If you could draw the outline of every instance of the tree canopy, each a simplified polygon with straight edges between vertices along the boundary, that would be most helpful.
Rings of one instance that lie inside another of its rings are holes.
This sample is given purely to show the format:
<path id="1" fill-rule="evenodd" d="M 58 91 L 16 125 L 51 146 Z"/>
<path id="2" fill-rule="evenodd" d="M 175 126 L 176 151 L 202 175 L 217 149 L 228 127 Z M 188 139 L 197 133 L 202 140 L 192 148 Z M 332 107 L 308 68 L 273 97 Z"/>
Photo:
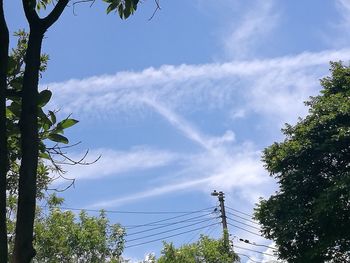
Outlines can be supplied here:
<path id="1" fill-rule="evenodd" d="M 37 252 L 33 262 L 68 263 L 82 262 L 97 263 L 118 263 L 119 259 L 124 247 L 124 240 L 125 230 L 118 224 L 111 224 L 102 210 L 98 216 L 88 216 L 86 212 L 81 211 L 77 218 L 72 211 L 62 211 L 59 207 L 64 200 L 52 195 L 48 202 L 49 208 L 48 214 L 40 208 L 37 214 L 34 229 L 35 236 L 34 245 Z"/>
<path id="2" fill-rule="evenodd" d="M 160 263 L 176 263 L 180 262 L 187 263 L 218 263 L 216 262 L 225 263 L 230 263 L 239 262 L 239 257 L 233 251 L 231 247 L 227 247 L 226 243 L 223 238 L 218 240 L 211 238 L 202 235 L 198 241 L 194 243 L 184 245 L 178 248 L 175 248 L 172 243 L 165 243 L 163 248 L 161 257 L 155 262 Z"/>
<path id="3" fill-rule="evenodd" d="M 279 190 L 267 200 L 261 200 L 257 207 L 255 216 L 262 226 L 263 234 L 268 238 L 276 241 L 280 258 L 285 259 L 289 262 L 350 262 L 350 132 L 350 68 L 339 62 L 333 62 L 330 69 L 331 75 L 322 79 L 320 84 L 323 88 L 320 95 L 311 98 L 305 103 L 309 108 L 309 114 L 294 125 L 287 124 L 282 131 L 285 136 L 284 142 L 275 143 L 264 150 L 263 159 L 266 169 L 278 180 Z"/>

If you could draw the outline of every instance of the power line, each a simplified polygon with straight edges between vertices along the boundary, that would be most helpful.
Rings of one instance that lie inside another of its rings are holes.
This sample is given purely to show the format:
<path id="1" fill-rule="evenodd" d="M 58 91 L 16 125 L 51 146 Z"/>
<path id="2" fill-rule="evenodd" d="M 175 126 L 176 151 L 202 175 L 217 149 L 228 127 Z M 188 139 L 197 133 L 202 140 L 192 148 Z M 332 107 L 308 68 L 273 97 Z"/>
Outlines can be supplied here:
<path id="1" fill-rule="evenodd" d="M 178 224 L 179 224 L 190 221 L 189 220 L 190 219 L 180 221 L 172 223 L 171 223 L 161 226 L 144 230 L 132 233 L 127 233 L 127 236 L 130 236 L 142 233 L 147 232 L 154 230 L 156 230 L 162 228 L 167 227 Z M 212 220 L 217 218 L 206 218 L 204 221 L 202 217 L 202 220 L 196 221 L 196 223 L 199 223 Z M 196 217 L 190 218 L 193 219 L 198 218 L 203 216 L 201 215 Z M 208 215 L 211 214 L 210 212 Z"/>
<path id="2" fill-rule="evenodd" d="M 259 225 L 260 225 L 260 224 L 252 220 L 250 220 L 246 218 L 240 216 L 236 214 L 232 213 L 228 211 L 227 210 L 227 214 L 230 214 L 231 215 L 247 221 L 254 224 Z"/>
<path id="3" fill-rule="evenodd" d="M 192 230 L 186 231 L 179 233 L 164 237 L 148 241 L 131 245 L 127 246 L 124 247 L 127 248 L 128 248 L 142 245 L 158 241 L 163 240 L 168 238 L 173 237 L 184 234 L 196 231 L 200 229 L 205 229 L 203 228 L 211 227 L 211 226 L 219 224 L 220 223 L 216 223 L 205 226 L 193 229 Z"/>
<path id="4" fill-rule="evenodd" d="M 242 247 L 235 245 L 234 248 L 237 248 L 253 252 L 259 253 L 264 255 L 271 256 L 275 257 L 275 255 L 269 253 L 263 252 L 256 250 L 251 249 Z"/>
<path id="5" fill-rule="evenodd" d="M 148 225 L 147 223 L 147 226 L 168 226 L 174 224 L 174 222 L 170 222 L 168 223 L 153 223 Z M 143 225 L 126 225 L 128 226 L 123 225 L 124 228 L 127 229 L 133 229 L 135 228 L 145 226 Z M 202 220 L 200 219 L 195 219 L 191 218 L 185 221 L 188 222 L 197 222 Z M 200 217 L 206 216 L 210 214 L 204 214 L 206 215 L 201 215 Z M 206 219 L 210 219 L 212 218 L 208 218 Z"/>
<path id="6" fill-rule="evenodd" d="M 229 225 L 236 228 L 240 229 L 244 231 L 260 237 L 262 237 L 262 236 L 256 233 L 241 227 L 230 223 L 227 224 Z"/>
<path id="7" fill-rule="evenodd" d="M 246 254 L 238 253 L 234 252 L 238 255 L 245 256 L 246 257 L 251 261 L 254 263 L 262 263 L 260 261 L 256 261 L 251 258 L 247 255 Z"/>
<path id="8" fill-rule="evenodd" d="M 256 244 L 254 241 L 253 243 L 246 239 L 239 238 L 238 241 L 245 242 L 243 243 L 249 244 L 255 246 L 263 247 L 271 249 L 275 251 L 277 248 L 276 248 L 269 246 L 261 244 Z"/>
<path id="9" fill-rule="evenodd" d="M 193 214 L 198 213 L 200 213 L 214 208 L 216 206 L 211 206 L 213 207 L 206 208 L 201 210 L 189 212 L 181 215 L 168 218 L 156 221 L 150 222 L 145 224 L 135 225 L 129 225 L 124 226 L 125 228 L 130 229 L 142 227 L 147 226 L 152 226 L 152 225 L 167 221 L 174 219 L 179 218 Z"/>
<path id="10" fill-rule="evenodd" d="M 147 236 L 136 238 L 129 240 L 124 241 L 126 242 L 130 242 L 142 239 L 148 238 L 154 236 L 160 235 L 166 233 L 175 231 L 181 229 L 196 225 L 199 223 L 197 221 L 196 223 L 188 224 L 190 225 L 183 226 L 168 230 L 152 234 Z M 199 222 L 202 223 L 208 221 L 206 220 L 201 221 L 203 222 Z"/>
<path id="11" fill-rule="evenodd" d="M 57 207 L 63 210 L 79 211 L 96 212 L 103 212 L 108 213 L 127 214 L 148 214 L 152 215 L 161 214 L 186 214 L 195 213 L 203 211 L 204 210 L 190 211 L 130 211 L 114 210 L 94 209 L 77 208 L 67 207 Z M 211 208 L 206 208 L 208 209 L 213 208 L 215 207 L 209 207 Z"/>
<path id="12" fill-rule="evenodd" d="M 204 235 L 206 236 L 210 236 L 214 230 L 215 230 L 217 226 L 213 226 L 205 230 Z M 191 238 L 186 241 L 185 244 L 190 244 L 195 237 L 200 234 L 202 230 L 199 230 L 198 232 L 191 236 Z M 221 222 L 216 222 L 219 224 L 221 224 Z M 215 219 L 217 219 L 216 217 Z"/>
<path id="13" fill-rule="evenodd" d="M 228 219 L 233 221 L 236 222 L 237 222 L 244 225 L 260 231 L 261 229 L 257 227 L 247 224 L 241 221 L 237 220 L 227 217 Z"/>
<path id="14" fill-rule="evenodd" d="M 225 207 L 231 210 L 239 213 L 247 216 L 251 218 L 253 218 L 253 216 L 252 215 L 241 211 L 227 206 Z"/>

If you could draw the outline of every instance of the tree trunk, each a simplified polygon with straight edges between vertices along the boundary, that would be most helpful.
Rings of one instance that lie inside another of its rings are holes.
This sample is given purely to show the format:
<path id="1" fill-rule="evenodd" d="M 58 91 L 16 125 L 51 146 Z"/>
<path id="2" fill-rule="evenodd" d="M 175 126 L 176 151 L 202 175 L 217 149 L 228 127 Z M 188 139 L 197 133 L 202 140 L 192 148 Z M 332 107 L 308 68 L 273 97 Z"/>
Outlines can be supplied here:
<path id="1" fill-rule="evenodd" d="M 6 177 L 8 170 L 8 152 L 7 145 L 6 122 L 6 100 L 7 78 L 8 55 L 9 43 L 9 34 L 4 15 L 3 6 L 3 2 L 4 1 L 0 0 L 0 263 L 7 263 L 8 261 L 7 229 L 6 220 L 6 187 L 7 189 Z"/>
<path id="2" fill-rule="evenodd" d="M 38 97 L 38 86 L 40 62 L 40 57 L 42 41 L 45 31 L 40 28 L 31 27 L 25 61 L 26 64 L 24 74 L 22 90 L 22 107 L 20 121 L 21 143 L 21 165 L 19 175 L 18 204 L 15 243 L 13 259 L 13 263 L 29 263 L 35 255 L 35 251 L 32 244 L 33 238 L 33 232 L 36 198 L 36 180 L 38 160 L 38 146 L 39 142 L 38 133 L 38 119 L 37 121 L 38 109 L 37 105 Z"/>
<path id="3" fill-rule="evenodd" d="M 36 0 L 22 0 L 24 11 L 30 27 L 30 31 L 25 60 L 25 66 L 22 89 L 22 100 L 20 122 L 21 144 L 21 164 L 19 174 L 18 199 L 14 250 L 13 255 L 13 263 L 30 263 L 35 255 L 35 251 L 33 245 L 33 235 L 36 199 L 36 192 L 37 186 L 36 182 L 39 150 L 38 121 L 38 88 L 41 50 L 42 40 L 47 29 L 55 23 L 60 16 L 67 5 L 69 0 L 59 0 L 48 16 L 40 19 L 35 10 Z"/>

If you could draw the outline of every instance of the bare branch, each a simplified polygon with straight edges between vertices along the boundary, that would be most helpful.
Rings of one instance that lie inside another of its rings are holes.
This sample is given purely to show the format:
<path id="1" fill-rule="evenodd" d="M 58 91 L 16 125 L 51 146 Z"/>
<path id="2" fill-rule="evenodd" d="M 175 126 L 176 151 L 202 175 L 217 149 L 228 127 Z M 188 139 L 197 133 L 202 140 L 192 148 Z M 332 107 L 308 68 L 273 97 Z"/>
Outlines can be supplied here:
<path id="1" fill-rule="evenodd" d="M 156 7 L 151 17 L 148 19 L 149 21 L 153 19 L 153 18 L 159 9 L 160 11 L 161 9 L 159 1 L 161 0 L 154 0 L 154 1 L 156 5 Z"/>
<path id="2" fill-rule="evenodd" d="M 75 10 L 75 5 L 83 3 L 91 3 L 90 6 L 91 8 L 95 2 L 95 0 L 78 0 L 80 1 L 75 1 L 72 6 L 73 8 L 73 14 L 76 15 Z"/>
<path id="3" fill-rule="evenodd" d="M 47 188 L 48 191 L 63 192 L 67 190 L 68 189 L 73 186 L 74 188 L 75 183 L 75 179 L 71 178 L 66 178 L 61 175 L 59 176 L 61 177 L 65 180 L 69 180 L 71 181 L 67 186 L 62 189 L 56 188 Z"/>

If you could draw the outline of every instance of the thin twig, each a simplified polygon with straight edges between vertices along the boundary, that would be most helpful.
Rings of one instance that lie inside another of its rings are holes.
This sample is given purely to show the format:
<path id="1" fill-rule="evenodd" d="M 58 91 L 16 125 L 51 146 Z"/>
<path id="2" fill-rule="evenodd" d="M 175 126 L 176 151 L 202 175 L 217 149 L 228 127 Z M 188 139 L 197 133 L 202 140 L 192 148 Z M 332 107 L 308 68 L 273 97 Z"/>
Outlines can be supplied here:
<path id="1" fill-rule="evenodd" d="M 152 15 L 148 20 L 148 21 L 152 20 L 155 15 L 159 9 L 160 11 L 161 9 L 159 2 L 161 0 L 154 0 L 154 1 L 156 5 L 156 7 Z"/>
<path id="2" fill-rule="evenodd" d="M 72 12 L 73 10 L 73 15 L 77 16 L 75 15 L 77 15 L 75 12 L 75 5 L 83 3 L 86 3 L 91 2 L 90 7 L 91 8 L 95 2 L 95 0 L 78 0 L 80 1 L 75 1 L 72 5 L 73 9 Z"/>

